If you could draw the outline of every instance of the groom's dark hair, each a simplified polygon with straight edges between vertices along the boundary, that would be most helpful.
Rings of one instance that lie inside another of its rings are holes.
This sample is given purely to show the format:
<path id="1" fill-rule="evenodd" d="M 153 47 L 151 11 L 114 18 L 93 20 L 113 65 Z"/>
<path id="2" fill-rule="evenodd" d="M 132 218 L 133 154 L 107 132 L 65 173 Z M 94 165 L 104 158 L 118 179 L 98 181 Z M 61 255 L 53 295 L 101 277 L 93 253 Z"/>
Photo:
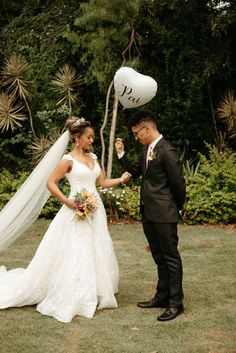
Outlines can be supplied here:
<path id="1" fill-rule="evenodd" d="M 138 125 L 143 122 L 151 122 L 155 124 L 156 126 L 156 118 L 153 112 L 149 110 L 145 109 L 143 109 L 136 112 L 131 115 L 129 123 L 131 129 L 134 126 Z"/>

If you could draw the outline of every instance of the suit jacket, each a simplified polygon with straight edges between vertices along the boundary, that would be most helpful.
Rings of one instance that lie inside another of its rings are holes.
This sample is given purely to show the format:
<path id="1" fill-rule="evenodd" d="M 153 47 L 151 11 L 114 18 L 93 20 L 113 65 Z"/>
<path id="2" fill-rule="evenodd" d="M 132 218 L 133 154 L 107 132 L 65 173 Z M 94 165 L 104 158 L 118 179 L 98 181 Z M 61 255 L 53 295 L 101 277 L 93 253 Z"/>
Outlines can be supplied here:
<path id="1" fill-rule="evenodd" d="M 133 178 L 136 178 L 142 175 L 142 181 L 140 193 L 141 198 L 140 202 L 141 212 L 146 220 L 155 223 L 174 223 L 180 220 L 179 212 L 183 207 L 185 199 L 186 193 L 185 178 L 184 180 L 182 165 L 177 152 L 175 148 L 168 143 L 163 137 L 155 146 L 153 152 L 153 159 L 148 162 L 148 166 L 146 169 L 146 158 L 148 146 L 143 146 L 139 165 L 133 165 L 127 158 L 125 154 L 120 160 L 122 164 L 129 173 L 131 173 Z"/>

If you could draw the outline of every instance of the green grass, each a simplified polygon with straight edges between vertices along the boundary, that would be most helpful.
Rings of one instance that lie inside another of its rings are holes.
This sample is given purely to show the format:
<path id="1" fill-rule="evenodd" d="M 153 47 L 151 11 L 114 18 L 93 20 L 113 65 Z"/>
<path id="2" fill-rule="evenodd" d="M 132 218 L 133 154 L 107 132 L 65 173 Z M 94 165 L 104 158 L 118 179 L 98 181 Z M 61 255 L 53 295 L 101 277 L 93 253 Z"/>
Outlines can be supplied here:
<path id="1" fill-rule="evenodd" d="M 231 227 L 180 226 L 179 230 L 180 240 L 179 246 L 183 261 L 184 271 L 185 312 L 174 320 L 164 323 L 159 322 L 155 319 L 162 309 L 140 309 L 135 305 L 138 301 L 151 298 L 155 290 L 156 278 L 154 264 L 150 254 L 146 249 L 146 241 L 140 224 L 119 224 L 109 226 L 120 268 L 120 278 L 119 293 L 117 297 L 119 308 L 114 310 L 97 311 L 93 319 L 77 317 L 69 324 L 63 324 L 50 317 L 43 316 L 36 311 L 35 307 L 13 308 L 0 311 L 0 353 L 103 353 L 227 353 L 236 353 L 236 302 L 235 297 L 236 229 Z M 40 219 L 21 238 L 5 251 L 0 254 L 0 263 L 10 268 L 27 266 L 35 251 L 49 222 L 44 220 Z"/>

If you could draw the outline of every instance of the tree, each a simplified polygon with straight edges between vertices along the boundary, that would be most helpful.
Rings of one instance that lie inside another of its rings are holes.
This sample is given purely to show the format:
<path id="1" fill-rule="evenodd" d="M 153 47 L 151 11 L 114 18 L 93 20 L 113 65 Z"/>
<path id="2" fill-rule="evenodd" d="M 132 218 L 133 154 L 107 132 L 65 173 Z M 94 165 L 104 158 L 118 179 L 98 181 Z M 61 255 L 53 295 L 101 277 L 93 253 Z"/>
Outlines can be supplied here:
<path id="1" fill-rule="evenodd" d="M 37 136 L 45 134 L 53 128 L 57 127 L 61 129 L 69 112 L 60 110 L 56 104 L 58 100 L 57 94 L 52 90 L 51 81 L 58 69 L 66 63 L 73 65 L 73 59 L 75 62 L 77 72 L 79 60 L 71 55 L 70 45 L 68 41 L 63 37 L 63 33 L 68 26 L 73 23 L 78 6 L 78 0 L 57 0 L 52 2 L 48 0 L 26 0 L 20 2 L 20 5 L 14 8 L 18 10 L 9 16 L 9 21 L 5 21 L 4 26 L 0 32 L 0 66 L 15 52 L 17 56 L 21 56 L 29 64 L 28 73 L 31 80 L 31 85 L 30 92 L 33 93 L 30 100 L 30 108 L 34 124 L 34 128 Z M 0 145 L 0 150 L 2 159 L 1 167 L 4 167 L 16 169 L 23 164 L 25 168 L 29 167 L 32 157 L 29 153 L 28 145 L 32 140 L 31 128 L 26 120 L 21 129 L 15 129 L 13 134 L 10 130 L 1 134 Z M 8 12 L 10 13 L 10 6 L 16 2 L 9 0 L 8 2 L 4 1 L 7 5 Z"/>
<path id="2" fill-rule="evenodd" d="M 23 108 L 23 106 L 19 104 L 15 104 L 15 99 L 11 96 L 9 96 L 5 93 L 1 93 L 0 96 L 0 128 L 3 133 L 4 130 L 8 131 L 10 128 L 12 132 L 17 128 L 21 127 L 22 126 L 21 122 L 26 119 L 25 115 L 21 112 Z"/>
<path id="3" fill-rule="evenodd" d="M 16 0 L 1 0 L 0 22 L 0 30 L 6 25 L 10 23 L 11 23 L 12 20 L 20 14 L 26 2 L 27 1 L 22 1 L 20 2 Z"/>
<path id="4" fill-rule="evenodd" d="M 7 93 L 9 93 L 12 98 L 12 102 L 18 99 L 23 100 L 24 104 L 27 108 L 29 114 L 30 122 L 31 129 L 34 137 L 36 138 L 31 111 L 29 105 L 28 100 L 31 96 L 31 93 L 29 89 L 30 83 L 27 76 L 30 66 L 21 55 L 16 55 L 18 54 L 14 53 L 9 56 L 10 57 L 5 59 L 5 62 L 2 71 L 3 81 L 2 79 L 3 85 L 6 89 Z"/>
<path id="5" fill-rule="evenodd" d="M 225 143 L 225 138 L 228 137 L 228 144 L 234 148 L 236 147 L 235 140 L 235 101 L 234 92 L 236 88 L 236 66 L 235 61 L 236 51 L 235 46 L 236 48 L 236 25 L 235 0 L 229 1 L 212 1 L 212 14 L 211 27 L 213 39 L 218 42 L 215 51 L 218 53 L 211 57 L 211 67 L 214 64 L 215 69 L 213 73 L 211 71 L 211 86 L 213 86 L 216 91 L 216 119 L 215 123 L 219 132 L 216 136 L 216 143 L 219 147 L 219 150 Z M 222 134 L 221 128 L 222 128 L 221 122 L 225 122 L 226 132 Z"/>
<path id="6" fill-rule="evenodd" d="M 76 90 L 83 84 L 83 80 L 81 75 L 77 75 L 76 71 L 74 68 L 67 64 L 65 64 L 57 73 L 56 71 L 55 78 L 51 81 L 54 86 L 54 90 L 57 92 L 60 97 L 59 102 L 58 100 L 57 105 L 62 105 L 64 104 L 68 106 L 70 114 L 72 113 L 72 107 L 77 104 L 78 100 L 79 100 L 78 95 L 77 93 L 76 95 Z"/>
<path id="7" fill-rule="evenodd" d="M 0 34 L 0 51 L 4 61 L 6 56 L 10 56 L 14 51 L 17 55 L 21 55 L 30 65 L 30 69 L 29 73 L 33 77 L 32 84 L 32 90 L 38 94 L 32 98 L 31 105 L 33 115 L 40 110 L 54 108 L 55 101 L 57 98 L 53 93 L 50 85 L 48 84 L 56 71 L 66 63 L 73 65 L 74 58 L 71 55 L 70 44 L 63 36 L 65 29 L 74 21 L 73 17 L 76 13 L 78 6 L 78 0 L 57 1 L 53 2 L 48 1 L 28 0 L 23 3 L 21 11 L 18 16 L 13 18 L 11 22 L 4 27 Z M 35 120 L 36 125 L 41 123 Z"/>
<path id="8" fill-rule="evenodd" d="M 136 28 L 141 36 L 140 47 L 142 55 L 142 71 L 147 72 L 158 81 L 158 92 L 156 98 L 149 106 L 158 113 L 158 123 L 165 136 L 181 149 L 186 148 L 188 155 L 193 155 L 195 150 L 205 150 L 204 141 L 214 142 L 217 132 L 217 125 L 215 128 L 215 113 L 219 98 L 228 87 L 235 86 L 235 60 L 233 61 L 235 35 L 228 33 L 228 35 L 221 33 L 221 38 L 213 36 L 213 25 L 220 13 L 211 2 L 204 0 L 171 0 L 144 1 L 141 11 L 140 21 Z M 233 10 L 227 7 L 227 12 Z"/>
<path id="9" fill-rule="evenodd" d="M 84 76 L 87 83 L 91 85 L 97 81 L 101 92 L 105 93 L 105 89 L 109 87 L 107 91 L 106 107 L 104 121 L 100 131 L 103 150 L 102 153 L 102 165 L 104 171 L 106 166 L 104 162 L 105 154 L 105 145 L 103 137 L 103 133 L 109 112 L 109 100 L 113 84 L 113 79 L 115 72 L 120 66 L 125 64 L 131 66 L 137 64 L 137 58 L 139 54 L 137 47 L 138 36 L 135 30 L 135 23 L 138 13 L 141 1 L 139 0 L 131 0 L 125 1 L 119 0 L 112 2 L 109 0 L 91 0 L 80 5 L 81 15 L 76 19 L 75 24 L 78 28 L 76 33 L 70 30 L 67 34 L 67 38 L 74 44 L 73 48 L 74 52 L 82 52 L 81 61 L 86 72 Z M 114 140 L 118 103 L 117 99 L 113 94 L 112 115 L 109 145 L 109 149 L 107 169 L 107 174 L 110 178 L 112 170 L 112 161 Z"/>
<path id="10" fill-rule="evenodd" d="M 152 77 L 158 82 L 158 90 L 154 99 L 144 107 L 156 111 L 159 129 L 180 150 L 186 150 L 186 158 L 197 156 L 196 150 L 206 152 L 205 142 L 214 143 L 222 125 L 216 114 L 218 105 L 228 90 L 235 92 L 236 82 L 236 64 L 235 57 L 236 43 L 235 0 L 229 0 L 226 7 L 218 6 L 223 1 L 215 0 L 130 0 L 126 1 L 90 0 L 25 0 L 17 3 L 13 0 L 2 0 L 5 7 L 0 15 L 0 53 L 0 67 L 13 52 L 24 57 L 29 66 L 29 74 L 32 84 L 30 91 L 34 93 L 30 99 L 30 106 L 36 135 L 46 134 L 53 127 L 62 128 L 67 112 L 60 110 L 57 104 L 60 99 L 50 83 L 52 78 L 67 63 L 85 78 L 85 84 L 79 88 L 79 98 L 84 102 L 77 107 L 70 101 L 73 114 L 80 114 L 87 117 L 100 132 L 101 136 L 109 147 L 108 156 L 104 154 L 104 165 L 112 165 L 114 131 L 119 129 L 119 135 L 128 141 L 128 148 L 134 158 L 138 157 L 138 146 L 131 139 L 127 127 L 130 110 L 119 110 L 119 119 L 116 120 L 117 106 L 115 99 L 112 80 L 116 71 L 123 64 L 134 68 L 139 72 Z M 26 166 L 29 159 L 27 143 L 32 139 L 31 128 L 26 119 L 20 130 L 6 130 L 1 134 L 0 149 L 3 165 L 10 165 L 10 155 L 22 162 L 22 155 Z M 101 143 L 96 136 L 95 146 L 100 154 Z M 118 163 L 113 163 L 113 170 L 119 168 Z M 228 143 L 235 147 L 234 140 L 229 139 Z M 105 97 L 107 102 L 105 112 L 106 124 L 104 118 Z"/>
<path id="11" fill-rule="evenodd" d="M 233 91 L 228 91 L 218 106 L 217 111 L 217 116 L 219 120 L 223 122 L 226 130 L 227 136 L 228 134 L 229 139 L 236 139 L 236 99 Z"/>

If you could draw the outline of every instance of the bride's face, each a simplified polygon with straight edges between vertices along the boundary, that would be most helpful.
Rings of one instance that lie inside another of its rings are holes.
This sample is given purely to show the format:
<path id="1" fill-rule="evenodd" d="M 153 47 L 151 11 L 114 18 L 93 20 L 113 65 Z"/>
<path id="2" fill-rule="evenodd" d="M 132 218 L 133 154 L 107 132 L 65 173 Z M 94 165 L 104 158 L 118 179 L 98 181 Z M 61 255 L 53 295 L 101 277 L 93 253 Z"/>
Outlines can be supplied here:
<path id="1" fill-rule="evenodd" d="M 82 150 L 86 151 L 89 151 L 91 149 L 94 139 L 94 130 L 92 128 L 88 127 L 87 127 L 82 135 L 78 138 L 77 143 L 78 141 L 78 145 Z"/>

